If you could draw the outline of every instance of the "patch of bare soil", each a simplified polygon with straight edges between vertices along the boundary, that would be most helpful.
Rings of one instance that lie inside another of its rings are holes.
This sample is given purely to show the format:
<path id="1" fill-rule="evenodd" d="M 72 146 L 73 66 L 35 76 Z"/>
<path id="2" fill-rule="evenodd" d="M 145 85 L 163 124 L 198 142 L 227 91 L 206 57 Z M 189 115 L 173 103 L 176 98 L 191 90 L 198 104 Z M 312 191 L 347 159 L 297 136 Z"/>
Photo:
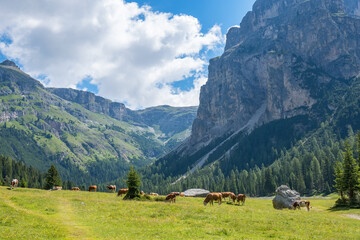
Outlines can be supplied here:
<path id="1" fill-rule="evenodd" d="M 350 218 L 351 218 L 355 219 L 360 220 L 360 215 L 354 214 L 346 214 L 348 215 L 344 215 L 346 216 Z"/>

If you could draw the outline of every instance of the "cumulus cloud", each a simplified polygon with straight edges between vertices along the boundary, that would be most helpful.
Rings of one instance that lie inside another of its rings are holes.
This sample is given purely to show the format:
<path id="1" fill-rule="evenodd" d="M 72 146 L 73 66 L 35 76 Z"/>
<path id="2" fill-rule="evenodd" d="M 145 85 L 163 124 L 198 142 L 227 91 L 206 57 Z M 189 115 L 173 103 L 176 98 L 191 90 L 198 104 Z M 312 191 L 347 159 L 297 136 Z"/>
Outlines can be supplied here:
<path id="1" fill-rule="evenodd" d="M 138 108 L 166 104 L 176 106 L 198 105 L 200 87 L 206 82 L 206 51 L 215 49 L 223 45 L 224 39 L 220 27 L 216 25 L 206 33 L 201 33 L 201 25 L 196 18 L 186 15 L 175 15 L 153 11 L 149 6 L 140 6 L 135 3 L 130 3 L 120 0 L 75 0 L 53 1 L 41 0 L 37 1 L 27 0 L 20 1 L 3 1 L 0 13 L 3 19 L 0 23 L 0 36 L 9 40 L 0 42 L 0 51 L 6 56 L 12 59 L 16 59 L 23 67 L 24 71 L 35 77 L 46 76 L 43 82 L 52 87 L 70 87 L 75 88 L 85 78 L 92 78 L 91 83 L 97 85 L 100 95 L 113 100 L 124 102 L 131 108 Z M 172 87 L 171 83 L 190 78 L 195 78 L 192 89 L 185 91 Z"/>

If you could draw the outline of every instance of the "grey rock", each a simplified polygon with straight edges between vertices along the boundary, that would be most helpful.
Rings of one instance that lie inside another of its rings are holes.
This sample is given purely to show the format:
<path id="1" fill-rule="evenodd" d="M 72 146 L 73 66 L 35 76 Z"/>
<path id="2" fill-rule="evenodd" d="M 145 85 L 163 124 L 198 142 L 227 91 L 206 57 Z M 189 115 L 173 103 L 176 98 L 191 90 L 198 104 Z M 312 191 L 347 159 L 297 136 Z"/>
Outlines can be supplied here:
<path id="1" fill-rule="evenodd" d="M 288 186 L 284 185 L 282 185 L 276 189 L 276 195 L 274 199 L 273 200 L 273 207 L 276 209 L 283 209 L 285 208 L 292 209 L 292 204 L 297 200 L 301 200 L 300 195 L 297 191 L 293 190 L 291 190 Z"/>
<path id="2" fill-rule="evenodd" d="M 9 60 L 6 60 L 1 63 L 0 64 L 0 65 L 12 67 L 19 69 L 19 68 L 14 62 Z"/>
<path id="3" fill-rule="evenodd" d="M 188 143 L 187 153 L 191 154 L 215 139 L 236 131 L 246 126 L 258 110 L 264 105 L 267 106 L 255 124 L 250 124 L 253 128 L 274 120 L 289 118 L 300 115 L 310 115 L 313 107 L 321 97 L 320 91 L 339 79 L 346 81 L 358 75 L 360 67 L 360 37 L 359 0 L 257 0 L 253 6 L 253 10 L 244 17 L 239 27 L 231 28 L 228 33 L 225 51 L 221 57 L 210 60 L 208 82 L 201 88 L 200 101 L 197 117 L 193 124 L 191 137 Z"/>
<path id="4" fill-rule="evenodd" d="M 209 192 L 210 194 L 210 191 L 203 189 L 189 189 L 184 192 L 185 197 L 206 197 Z"/>

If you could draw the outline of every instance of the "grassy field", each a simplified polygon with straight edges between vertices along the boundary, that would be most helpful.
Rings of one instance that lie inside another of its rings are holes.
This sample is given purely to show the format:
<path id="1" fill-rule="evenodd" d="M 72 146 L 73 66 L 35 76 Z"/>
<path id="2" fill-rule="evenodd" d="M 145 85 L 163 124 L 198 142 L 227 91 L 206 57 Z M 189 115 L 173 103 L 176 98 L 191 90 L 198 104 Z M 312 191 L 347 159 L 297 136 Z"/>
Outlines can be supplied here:
<path id="1" fill-rule="evenodd" d="M 0 239 L 143 239 L 266 239 L 270 238 L 277 239 L 360 239 L 360 220 L 348 217 L 347 215 L 360 216 L 360 209 L 334 211 L 328 210 L 334 203 L 335 199 L 311 199 L 312 209 L 308 213 L 304 208 L 300 211 L 286 210 L 274 210 L 271 200 L 259 199 L 247 199 L 245 206 L 239 206 L 225 203 L 218 205 L 203 207 L 202 198 L 177 198 L 177 202 L 173 204 L 162 202 L 146 202 L 124 201 L 117 197 L 115 193 L 99 193 L 60 191 L 50 191 L 18 188 L 10 191 L 7 187 L 0 187 Z"/>

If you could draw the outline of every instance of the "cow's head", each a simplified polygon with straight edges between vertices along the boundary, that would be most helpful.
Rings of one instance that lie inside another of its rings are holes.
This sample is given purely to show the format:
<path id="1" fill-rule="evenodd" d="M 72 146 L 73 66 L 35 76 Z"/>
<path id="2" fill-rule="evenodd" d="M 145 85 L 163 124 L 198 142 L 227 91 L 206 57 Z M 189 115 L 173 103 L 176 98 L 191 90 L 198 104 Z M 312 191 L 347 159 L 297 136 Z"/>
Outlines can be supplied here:
<path id="1" fill-rule="evenodd" d="M 204 206 L 206 206 L 208 202 L 204 201 L 203 204 L 204 202 Z"/>

